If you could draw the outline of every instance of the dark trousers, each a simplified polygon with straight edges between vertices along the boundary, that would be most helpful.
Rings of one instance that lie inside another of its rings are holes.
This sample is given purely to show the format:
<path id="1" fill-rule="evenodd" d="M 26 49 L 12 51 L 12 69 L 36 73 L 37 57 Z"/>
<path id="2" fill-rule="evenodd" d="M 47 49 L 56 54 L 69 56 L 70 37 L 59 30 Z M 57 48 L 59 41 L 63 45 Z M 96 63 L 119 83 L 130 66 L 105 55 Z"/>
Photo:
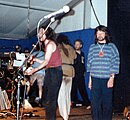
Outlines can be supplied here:
<path id="1" fill-rule="evenodd" d="M 85 80 L 84 76 L 75 76 L 73 79 L 72 84 L 71 97 L 71 101 L 76 102 L 78 101 L 78 98 L 77 93 L 79 89 L 79 92 L 83 100 L 84 105 L 86 106 L 90 105 L 90 101 L 89 100 L 88 95 L 85 84 Z"/>
<path id="2" fill-rule="evenodd" d="M 62 71 L 61 67 L 58 67 L 54 68 L 48 68 L 46 71 L 44 85 L 43 94 L 44 92 L 43 96 L 44 100 L 45 100 L 47 105 L 45 110 L 46 116 L 46 120 L 56 120 L 56 115 L 57 103 L 58 95 L 62 80 Z"/>
<path id="3" fill-rule="evenodd" d="M 91 102 L 92 118 L 94 120 L 112 120 L 112 93 L 113 89 L 111 88 L 107 88 L 107 83 L 109 78 L 107 79 L 92 78 L 92 83 L 91 98 Z"/>

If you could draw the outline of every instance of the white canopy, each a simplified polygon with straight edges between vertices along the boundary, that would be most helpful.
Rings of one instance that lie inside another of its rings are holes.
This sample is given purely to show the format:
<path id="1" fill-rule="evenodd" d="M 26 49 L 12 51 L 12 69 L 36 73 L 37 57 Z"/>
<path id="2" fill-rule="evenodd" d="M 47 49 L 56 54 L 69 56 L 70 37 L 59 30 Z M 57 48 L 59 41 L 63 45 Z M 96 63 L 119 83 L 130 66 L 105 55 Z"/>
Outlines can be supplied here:
<path id="1" fill-rule="evenodd" d="M 8 38 L 14 39 L 18 39 L 22 38 L 24 39 L 28 37 L 37 26 L 38 21 L 44 16 L 49 14 L 60 9 L 65 5 L 68 5 L 74 10 L 75 14 L 68 17 L 64 17 L 61 23 L 56 29 L 57 32 L 72 31 L 89 27 L 91 26 L 90 23 L 91 18 L 90 15 L 91 7 L 89 3 L 89 0 L 0 0 L 0 39 L 5 38 L 10 39 Z M 98 0 L 100 1 L 105 1 L 103 0 Z"/>

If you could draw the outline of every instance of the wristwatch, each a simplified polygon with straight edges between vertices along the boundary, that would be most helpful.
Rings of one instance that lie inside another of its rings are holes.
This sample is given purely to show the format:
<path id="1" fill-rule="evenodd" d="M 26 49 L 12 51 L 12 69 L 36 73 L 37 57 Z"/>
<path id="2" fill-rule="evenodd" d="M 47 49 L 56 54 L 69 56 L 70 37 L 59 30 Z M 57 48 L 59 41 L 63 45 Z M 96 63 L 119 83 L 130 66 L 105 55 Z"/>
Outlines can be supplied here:
<path id="1" fill-rule="evenodd" d="M 116 76 L 113 74 L 111 74 L 110 77 L 113 78 Z"/>

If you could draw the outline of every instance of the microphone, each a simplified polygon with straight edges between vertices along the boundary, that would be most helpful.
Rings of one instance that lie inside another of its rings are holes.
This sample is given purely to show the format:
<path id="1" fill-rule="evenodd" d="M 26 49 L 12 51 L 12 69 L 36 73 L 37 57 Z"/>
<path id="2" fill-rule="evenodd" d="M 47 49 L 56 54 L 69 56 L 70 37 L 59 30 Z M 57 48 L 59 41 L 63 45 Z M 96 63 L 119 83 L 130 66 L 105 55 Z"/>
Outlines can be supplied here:
<path id="1" fill-rule="evenodd" d="M 61 9 L 55 12 L 49 14 L 43 17 L 46 19 L 53 17 L 58 17 L 67 13 L 70 11 L 70 7 L 66 5 L 67 6 L 65 6 Z"/>

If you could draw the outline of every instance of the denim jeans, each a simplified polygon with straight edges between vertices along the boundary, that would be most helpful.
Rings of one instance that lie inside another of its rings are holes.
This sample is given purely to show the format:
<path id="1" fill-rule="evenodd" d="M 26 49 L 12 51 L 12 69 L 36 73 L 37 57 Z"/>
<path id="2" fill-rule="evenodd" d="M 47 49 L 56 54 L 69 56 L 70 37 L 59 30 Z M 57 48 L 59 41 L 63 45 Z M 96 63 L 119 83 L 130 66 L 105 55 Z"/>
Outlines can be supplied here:
<path id="1" fill-rule="evenodd" d="M 92 118 L 94 120 L 112 120 L 112 96 L 113 88 L 107 88 L 107 84 L 109 77 L 108 79 L 104 79 L 94 78 L 92 76 L 92 83 L 91 98 L 91 102 Z"/>
<path id="2" fill-rule="evenodd" d="M 45 100 L 47 105 L 45 110 L 46 116 L 46 120 L 56 120 L 56 113 L 57 103 L 58 95 L 62 80 L 62 68 L 60 67 L 56 67 L 54 68 L 50 68 L 46 69 L 44 85 L 43 93 L 44 91 L 43 97 Z"/>

